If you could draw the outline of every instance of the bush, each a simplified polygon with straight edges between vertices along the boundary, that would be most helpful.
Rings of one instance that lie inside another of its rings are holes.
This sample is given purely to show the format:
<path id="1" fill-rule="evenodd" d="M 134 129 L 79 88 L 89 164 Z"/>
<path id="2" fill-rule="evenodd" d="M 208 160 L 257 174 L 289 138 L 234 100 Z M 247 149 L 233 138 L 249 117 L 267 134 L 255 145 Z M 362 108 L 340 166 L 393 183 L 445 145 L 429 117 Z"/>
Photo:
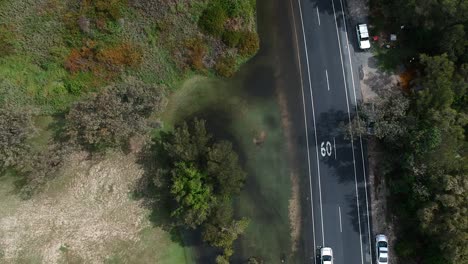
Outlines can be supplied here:
<path id="1" fill-rule="evenodd" d="M 227 55 L 218 59 L 215 66 L 215 71 L 216 69 L 217 74 L 223 77 L 232 77 L 234 74 L 236 70 L 236 62 L 234 57 L 232 56 Z"/>
<path id="2" fill-rule="evenodd" d="M 228 30 L 224 32 L 222 38 L 223 42 L 228 46 L 232 48 L 236 47 L 239 43 L 240 39 L 242 36 L 241 32 L 237 31 Z"/>
<path id="3" fill-rule="evenodd" d="M 47 182 L 57 176 L 60 168 L 62 167 L 65 157 L 69 156 L 73 148 L 71 146 L 54 143 L 47 145 L 47 148 L 38 152 L 31 153 L 28 158 L 21 161 L 21 167 L 18 172 L 23 178 L 15 184 L 19 190 L 20 197 L 23 199 L 28 199 L 41 190 Z"/>
<path id="4" fill-rule="evenodd" d="M 224 26 L 226 21 L 228 17 L 226 11 L 220 4 L 216 3 L 210 5 L 202 14 L 199 20 L 199 27 L 211 35 L 217 37 L 221 37 L 224 32 Z"/>
<path id="5" fill-rule="evenodd" d="M 126 66 L 129 67 L 134 67 L 140 64 L 142 58 L 141 51 L 135 46 L 131 45 L 128 43 L 123 43 L 117 46 L 105 49 L 99 51 L 97 55 L 97 60 L 106 67 L 110 70 Z"/>
<path id="6" fill-rule="evenodd" d="M 247 0 L 219 0 L 223 7 L 226 11 L 230 18 L 231 17 L 241 17 L 246 18 L 246 17 L 254 15 L 255 3 L 255 1 Z"/>
<path id="7" fill-rule="evenodd" d="M 114 47 L 99 49 L 97 43 L 91 40 L 87 40 L 81 49 L 72 49 L 69 55 L 65 61 L 64 66 L 70 73 L 91 72 L 96 76 L 105 77 L 112 77 L 117 73 L 127 67 L 136 67 L 141 63 L 142 57 L 141 52 L 137 47 L 127 43 L 123 43 Z"/>
<path id="8" fill-rule="evenodd" d="M 198 38 L 196 38 L 187 41 L 186 46 L 188 54 L 188 62 L 194 70 L 203 71 L 205 68 L 203 61 L 203 60 L 207 52 L 207 48 L 205 44 L 202 39 Z"/>
<path id="9" fill-rule="evenodd" d="M 27 140 L 32 137 L 35 130 L 33 125 L 32 116 L 32 112 L 26 109 L 20 109 L 13 107 L 4 105 L 0 107 L 0 172 L 7 167 L 16 166 L 21 159 L 23 159 L 25 154 L 29 151 L 30 147 L 27 143 Z"/>
<path id="10" fill-rule="evenodd" d="M 132 135 L 144 133 L 148 129 L 147 118 L 156 110 L 161 110 L 164 102 L 162 91 L 158 88 L 135 81 L 129 82 L 111 86 L 105 89 L 98 94 L 74 104 L 66 117 L 66 131 L 71 140 L 87 148 L 99 150 L 108 147 L 124 146 Z"/>
<path id="11" fill-rule="evenodd" d="M 238 49 L 239 53 L 243 56 L 251 56 L 257 52 L 259 48 L 259 38 L 257 34 L 258 33 L 246 31 L 244 32 L 243 32 L 239 42 Z"/>

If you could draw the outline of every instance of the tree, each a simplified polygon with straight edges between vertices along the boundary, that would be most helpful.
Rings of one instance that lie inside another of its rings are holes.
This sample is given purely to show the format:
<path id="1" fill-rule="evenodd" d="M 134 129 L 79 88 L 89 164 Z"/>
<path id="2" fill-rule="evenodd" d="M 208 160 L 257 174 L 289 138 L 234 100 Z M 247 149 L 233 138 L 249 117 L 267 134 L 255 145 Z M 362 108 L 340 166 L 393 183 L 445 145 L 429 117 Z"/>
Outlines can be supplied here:
<path id="1" fill-rule="evenodd" d="M 446 54 L 431 57 L 423 54 L 420 58 L 421 63 L 424 65 L 425 73 L 420 81 L 424 89 L 417 94 L 417 106 L 419 111 L 426 111 L 429 109 L 439 110 L 450 106 L 454 99 L 454 93 L 452 89 L 454 70 L 454 64 L 448 58 Z"/>
<path id="2" fill-rule="evenodd" d="M 184 122 L 179 126 L 175 128 L 174 132 L 170 133 L 166 141 L 162 142 L 163 147 L 170 160 L 175 163 L 183 161 L 195 163 L 198 167 L 203 167 L 205 160 L 205 155 L 208 151 L 209 147 L 212 143 L 212 136 L 207 133 L 204 120 L 195 119 L 191 127 L 190 128 L 186 122 Z"/>
<path id="3" fill-rule="evenodd" d="M 239 193 L 244 183 L 246 176 L 246 174 L 239 165 L 238 156 L 233 150 L 231 142 L 222 141 L 221 142 L 215 143 L 209 150 L 207 154 L 207 159 L 206 172 L 214 181 L 214 185 L 216 189 L 217 193 L 230 196 Z"/>
<path id="4" fill-rule="evenodd" d="M 165 156 L 164 161 L 167 165 L 171 178 L 171 195 L 175 202 L 175 207 L 172 215 L 181 220 L 182 224 L 195 228 L 202 228 L 204 241 L 213 246 L 223 250 L 223 255 L 216 257 L 216 263 L 229 263 L 229 258 L 233 253 L 232 244 L 248 225 L 248 219 L 235 220 L 233 216 L 232 199 L 234 195 L 239 193 L 244 183 L 246 174 L 239 165 L 238 155 L 234 151 L 230 142 L 224 141 L 217 141 L 207 132 L 204 120 L 195 119 L 190 125 L 185 122 L 178 126 L 173 131 L 163 135 L 158 141 L 158 145 Z"/>
<path id="5" fill-rule="evenodd" d="M 461 24 L 455 25 L 444 32 L 439 44 L 441 49 L 442 53 L 447 53 L 451 61 L 456 62 L 460 56 L 460 59 L 464 54 L 468 45 L 468 42 L 466 38 L 465 27 Z"/>
<path id="6" fill-rule="evenodd" d="M 164 105 L 164 98 L 162 89 L 133 80 L 128 80 L 127 82 L 114 85 L 106 88 L 101 92 L 74 104 L 70 110 L 66 117 L 66 131 L 68 136 L 75 142 L 86 147 L 93 149 L 100 149 L 108 147 L 113 147 L 125 145 L 129 137 L 138 134 L 144 133 L 148 129 L 147 118 L 154 112 L 162 109 Z"/>
<path id="7" fill-rule="evenodd" d="M 380 91 L 378 96 L 365 103 L 359 104 L 359 116 L 354 117 L 351 122 L 351 126 L 348 124 L 342 127 L 347 137 L 351 135 L 349 128 L 354 131 L 353 135 L 356 136 L 360 134 L 370 136 L 374 136 L 381 140 L 397 143 L 400 139 L 407 131 L 407 120 L 406 115 L 409 109 L 410 103 L 408 98 L 396 87 Z"/>
<path id="8" fill-rule="evenodd" d="M 192 165 L 180 162 L 176 164 L 175 168 L 172 172 L 172 180 L 171 193 L 178 204 L 176 209 L 171 215 L 183 220 L 181 221 L 192 228 L 195 228 L 204 222 L 207 218 L 210 212 L 212 204 L 215 202 L 212 192 L 212 187 L 206 183 L 208 177 L 200 172 Z"/>
<path id="9" fill-rule="evenodd" d="M 173 131 L 162 144 L 164 151 L 173 165 L 179 162 L 188 162 L 193 164 L 201 172 L 206 173 L 208 178 L 207 183 L 213 187 L 213 191 L 215 195 L 226 196 L 231 196 L 238 193 L 243 185 L 245 180 L 246 174 L 239 165 L 238 156 L 232 148 L 232 144 L 226 141 L 215 142 L 210 134 L 206 130 L 204 120 L 195 119 L 190 127 L 185 121 Z"/>
<path id="10" fill-rule="evenodd" d="M 249 219 L 244 218 L 240 220 L 233 220 L 229 223 L 207 223 L 204 228 L 203 235 L 203 239 L 212 246 L 217 247 L 223 250 L 223 255 L 227 260 L 233 253 L 233 249 L 232 249 L 234 241 L 243 233 L 249 224 Z"/>

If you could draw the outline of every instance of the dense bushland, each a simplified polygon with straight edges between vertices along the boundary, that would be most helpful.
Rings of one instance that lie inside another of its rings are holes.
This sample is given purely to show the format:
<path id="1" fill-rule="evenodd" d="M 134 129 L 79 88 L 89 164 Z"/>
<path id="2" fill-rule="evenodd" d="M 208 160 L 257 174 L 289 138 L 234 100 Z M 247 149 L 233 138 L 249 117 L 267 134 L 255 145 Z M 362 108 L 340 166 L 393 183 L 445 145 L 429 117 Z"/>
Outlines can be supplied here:
<path id="1" fill-rule="evenodd" d="M 173 200 L 172 216 L 181 227 L 201 230 L 205 242 L 214 247 L 221 249 L 224 253 L 216 259 L 217 263 L 227 263 L 233 252 L 233 243 L 249 224 L 247 219 L 236 220 L 233 215 L 232 200 L 234 196 L 238 195 L 244 183 L 246 174 L 239 165 L 238 156 L 234 151 L 230 142 L 217 140 L 205 130 L 205 121 L 196 119 L 191 124 L 184 123 L 170 132 L 162 133 L 156 142 L 158 155 L 164 157 L 157 161 L 160 167 L 159 172 L 154 174 L 158 177 L 169 177 L 170 195 Z"/>
<path id="2" fill-rule="evenodd" d="M 465 263 L 468 258 L 468 250 L 466 243 L 468 236 L 468 178 L 467 132 L 468 126 L 468 60 L 466 31 L 468 27 L 468 1 L 385 1 L 375 0 L 373 4 L 374 20 L 378 21 L 382 15 L 384 19 L 383 29 L 396 30 L 405 25 L 401 33 L 401 45 L 395 49 L 413 49 L 411 56 L 419 58 L 416 64 L 407 62 L 406 66 L 420 73 L 411 84 L 411 89 L 407 95 L 397 91 L 381 95 L 381 99 L 370 103 L 375 107 L 361 106 L 361 120 L 354 120 L 363 124 L 374 123 L 375 136 L 380 139 L 387 154 L 381 169 L 390 183 L 392 213 L 398 215 L 399 239 L 395 247 L 402 260 L 407 263 Z M 405 63 L 409 58 L 403 56 L 401 63 Z"/>

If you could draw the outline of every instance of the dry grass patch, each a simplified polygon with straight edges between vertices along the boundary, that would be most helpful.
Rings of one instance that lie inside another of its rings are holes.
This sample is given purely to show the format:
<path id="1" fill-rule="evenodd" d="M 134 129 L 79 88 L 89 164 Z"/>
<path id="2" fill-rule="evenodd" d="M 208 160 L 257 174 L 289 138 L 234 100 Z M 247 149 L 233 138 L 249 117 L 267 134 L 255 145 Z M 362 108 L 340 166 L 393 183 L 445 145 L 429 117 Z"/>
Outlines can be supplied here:
<path id="1" fill-rule="evenodd" d="M 80 263 L 102 263 L 111 258 L 114 260 L 116 241 L 120 244 L 125 243 L 128 249 L 131 245 L 139 244 L 149 229 L 153 235 L 158 234 L 162 241 L 151 240 L 151 245 L 146 245 L 147 251 L 153 254 L 147 258 L 158 261 L 158 257 L 163 257 L 165 247 L 174 246 L 169 237 L 164 231 L 152 227 L 148 219 L 148 210 L 140 206 L 140 202 L 130 199 L 130 195 L 136 180 L 141 177 L 143 171 L 132 155 L 113 154 L 101 161 L 92 161 L 87 159 L 86 153 L 80 152 L 72 155 L 66 163 L 60 177 L 52 181 L 43 193 L 27 201 L 21 201 L 10 191 L 4 189 L 5 184 L 0 191 L 2 206 L 6 210 L 0 210 L 0 246 L 2 250 L 0 257 L 0 263 L 17 263 L 23 259 L 27 262 L 34 260 L 44 263 L 71 263 L 70 261 Z"/>

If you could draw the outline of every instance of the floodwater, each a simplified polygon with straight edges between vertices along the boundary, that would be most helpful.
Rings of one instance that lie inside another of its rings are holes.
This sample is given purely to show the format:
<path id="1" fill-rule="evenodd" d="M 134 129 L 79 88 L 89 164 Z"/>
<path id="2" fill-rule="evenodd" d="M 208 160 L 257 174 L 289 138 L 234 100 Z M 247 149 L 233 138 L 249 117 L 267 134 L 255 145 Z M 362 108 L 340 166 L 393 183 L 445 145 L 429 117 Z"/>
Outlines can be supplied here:
<path id="1" fill-rule="evenodd" d="M 206 119 L 209 132 L 217 137 L 230 140 L 239 154 L 241 162 L 248 174 L 244 189 L 235 201 L 236 217 L 248 217 L 251 221 L 249 227 L 236 243 L 231 263 L 246 263 L 249 257 L 255 257 L 267 263 L 305 263 L 311 261 L 310 257 L 312 250 L 310 240 L 313 236 L 308 219 L 311 219 L 306 198 L 307 189 L 302 190 L 303 186 L 309 186 L 305 168 L 306 154 L 302 153 L 304 144 L 304 125 L 301 90 L 294 31 L 290 0 L 257 0 L 257 22 L 260 39 L 260 50 L 250 61 L 245 64 L 233 79 L 227 81 L 226 86 L 235 92 L 220 99 L 222 102 L 216 103 L 195 113 L 194 116 Z M 300 213 L 293 221 L 288 210 L 293 188 L 290 175 L 294 172 L 298 180 L 298 200 L 296 205 Z M 212 263 L 217 252 L 204 247 L 197 247 L 196 263 Z M 242 109 L 234 110 L 235 114 L 230 113 L 232 109 L 227 111 L 223 101 L 232 100 L 232 96 L 239 97 L 235 100 Z M 266 134 L 265 142 L 259 146 L 254 144 L 252 139 L 260 133 Z M 299 228 L 299 236 L 291 237 L 291 222 L 295 223 L 295 228 Z M 287 113 L 289 127 L 285 127 L 284 113 Z M 278 97 L 284 98 L 280 106 Z"/>
<path id="2" fill-rule="evenodd" d="M 306 173 L 306 163 L 305 154 L 304 122 L 299 70 L 297 64 L 297 55 L 292 12 L 292 0 L 257 0 L 257 19 L 258 31 L 261 41 L 260 50 L 257 55 L 242 68 L 236 79 L 239 86 L 247 97 L 259 104 L 264 100 L 270 100 L 273 105 L 271 111 L 277 113 L 269 119 L 278 120 L 274 125 L 269 122 L 269 130 L 276 130 L 283 137 L 271 140 L 282 146 L 271 147 L 263 157 L 255 158 L 255 162 L 264 162 L 259 167 L 247 166 L 249 175 L 238 206 L 239 216 L 249 216 L 254 219 L 251 228 L 257 231 L 248 232 L 237 242 L 236 255 L 230 260 L 234 263 L 245 263 L 249 257 L 256 256 L 268 263 L 309 263 L 313 254 L 311 220 L 307 197 L 309 183 Z M 292 171 L 296 173 L 299 182 L 300 214 L 299 224 L 300 236 L 296 238 L 296 248 L 292 250 L 291 225 L 292 219 L 288 214 L 289 199 L 291 198 L 291 182 L 290 175 Z M 280 115 L 286 112 L 289 123 L 289 140 L 285 135 L 285 128 L 281 121 Z M 285 100 L 280 107 L 278 100 L 280 93 Z M 292 149 L 286 146 L 287 139 L 291 143 Z M 282 160 L 286 163 L 281 166 L 276 165 Z M 253 204 L 249 207 L 244 204 L 249 202 Z M 274 174 L 267 175 L 261 170 L 267 170 L 266 174 Z"/>

